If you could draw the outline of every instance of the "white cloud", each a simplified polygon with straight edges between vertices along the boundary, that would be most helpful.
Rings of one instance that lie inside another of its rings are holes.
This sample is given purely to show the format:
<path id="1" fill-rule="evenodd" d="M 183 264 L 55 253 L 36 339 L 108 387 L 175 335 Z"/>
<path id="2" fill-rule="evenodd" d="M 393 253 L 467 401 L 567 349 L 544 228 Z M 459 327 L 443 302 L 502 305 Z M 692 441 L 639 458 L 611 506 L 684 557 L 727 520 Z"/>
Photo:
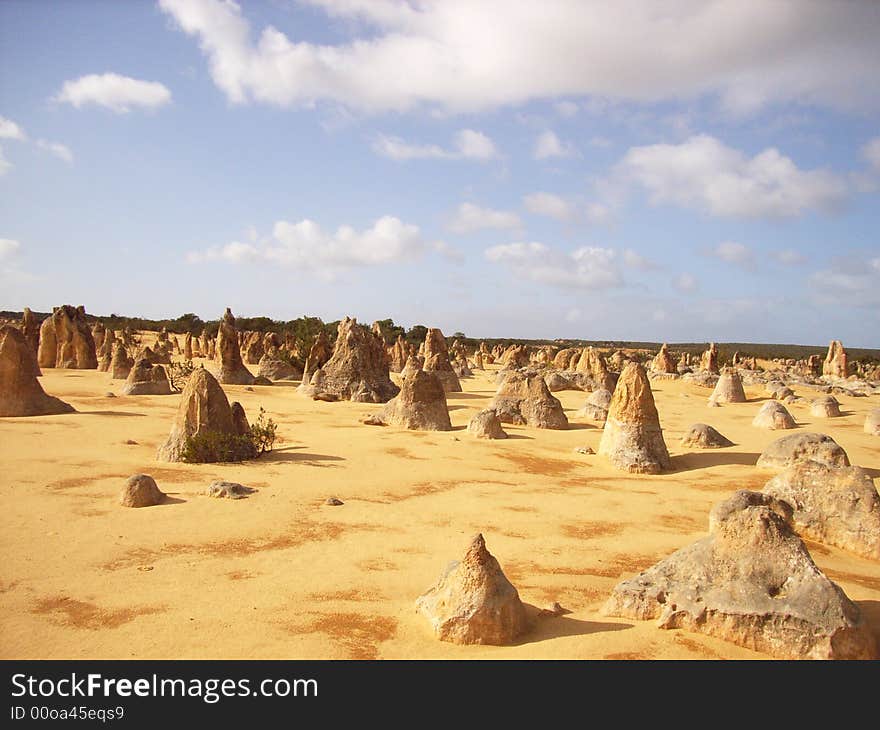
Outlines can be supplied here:
<path id="1" fill-rule="evenodd" d="M 829 3 L 794 0 L 658 4 L 652 0 L 590 4 L 585 11 L 583 0 L 547 0 L 541 3 L 504 0 L 446 0 L 414 4 L 403 0 L 308 0 L 328 15 L 358 22 L 344 24 L 353 37 L 332 45 L 300 41 L 269 25 L 255 34 L 238 4 L 229 0 L 159 0 L 160 8 L 174 19 L 181 30 L 197 39 L 216 85 L 236 104 L 252 101 L 286 106 L 327 100 L 371 111 L 404 110 L 421 105 L 455 111 L 473 111 L 555 97 L 594 96 L 649 102 L 715 94 L 729 111 L 750 112 L 772 102 L 796 102 L 845 108 L 876 108 L 880 99 L 880 49 L 876 8 L 872 3 Z"/>
<path id="2" fill-rule="evenodd" d="M 100 75 L 94 74 L 83 76 L 77 79 L 66 81 L 61 90 L 53 99 L 58 102 L 69 103 L 78 108 L 90 104 L 106 107 L 117 113 L 128 113 L 134 106 L 146 109 L 155 109 L 171 102 L 171 91 L 161 83 L 139 80 L 113 73 L 105 73 Z"/>
<path id="3" fill-rule="evenodd" d="M 678 145 L 662 144 L 630 148 L 616 168 L 616 174 L 620 179 L 643 186 L 654 204 L 671 203 L 686 207 L 703 209 L 715 216 L 753 218 L 779 218 L 799 215 L 813 209 L 829 210 L 844 199 L 847 193 L 847 185 L 841 178 L 826 170 L 800 170 L 791 159 L 770 148 L 751 158 L 708 135 L 698 135 Z"/>
<path id="4" fill-rule="evenodd" d="M 378 154 L 395 160 L 402 161 L 413 159 L 470 159 L 480 161 L 486 161 L 498 156 L 498 152 L 491 138 L 475 130 L 465 129 L 456 133 L 451 149 L 445 149 L 435 144 L 425 145 L 411 144 L 398 137 L 381 135 L 373 142 L 373 150 Z"/>
<path id="5" fill-rule="evenodd" d="M 536 140 L 533 151 L 533 157 L 538 160 L 560 157 L 569 157 L 574 154 L 574 150 L 570 144 L 562 142 L 556 134 L 552 131 L 546 130 L 539 135 Z"/>
<path id="6" fill-rule="evenodd" d="M 370 227 L 360 232 L 347 225 L 340 226 L 334 233 L 324 231 L 316 222 L 306 219 L 293 223 L 282 220 L 275 223 L 270 237 L 261 245 L 236 241 L 223 246 L 187 253 L 186 260 L 190 263 L 209 261 L 223 261 L 231 263 L 258 262 L 270 262 L 326 274 L 349 268 L 380 265 L 414 260 L 431 248 L 446 255 L 453 255 L 444 244 L 426 242 L 417 226 L 405 223 L 393 216 L 383 216 Z"/>
<path id="7" fill-rule="evenodd" d="M 782 250 L 774 251 L 771 255 L 780 263 L 787 265 L 797 265 L 806 262 L 806 257 L 795 249 L 782 249 Z"/>
<path id="8" fill-rule="evenodd" d="M 696 291 L 699 287 L 699 283 L 695 276 L 687 272 L 683 272 L 674 278 L 672 282 L 673 286 L 681 292 L 688 293 Z"/>
<path id="9" fill-rule="evenodd" d="M 36 143 L 39 148 L 49 152 L 59 158 L 65 161 L 69 164 L 73 162 L 73 155 L 69 148 L 63 144 L 40 139 Z"/>
<path id="10" fill-rule="evenodd" d="M 843 306 L 865 308 L 880 308 L 880 257 L 869 259 L 854 255 L 834 259 L 826 269 L 814 272 L 807 280 L 808 285 L 820 303 L 837 307 Z"/>
<path id="11" fill-rule="evenodd" d="M 524 196 L 523 201 L 526 208 L 530 212 L 535 214 L 550 217 L 562 221 L 566 221 L 571 220 L 574 216 L 574 207 L 562 197 L 546 192 L 538 192 Z"/>
<path id="12" fill-rule="evenodd" d="M 726 241 L 709 250 L 708 254 L 725 262 L 734 264 L 748 270 L 755 269 L 755 262 L 752 250 L 748 247 L 740 243 L 730 241 Z"/>
<path id="13" fill-rule="evenodd" d="M 631 249 L 624 249 L 623 258 L 625 265 L 631 268 L 641 270 L 653 270 L 659 268 L 657 264 L 653 261 Z"/>
<path id="14" fill-rule="evenodd" d="M 485 208 L 466 202 L 459 206 L 454 216 L 448 225 L 449 230 L 460 234 L 487 229 L 514 230 L 521 229 L 522 223 L 518 215 L 512 212 Z"/>
<path id="15" fill-rule="evenodd" d="M 13 121 L 0 116 L 0 138 L 17 140 L 22 141 L 26 140 L 27 136 L 22 128 Z"/>
<path id="16" fill-rule="evenodd" d="M 16 254 L 20 249 L 20 242 L 16 240 L 10 239 L 0 238 L 0 261 L 7 260 Z"/>
<path id="17" fill-rule="evenodd" d="M 555 104 L 554 107 L 557 113 L 564 118 L 572 118 L 579 112 L 579 106 L 571 101 L 565 100 Z"/>
<path id="18" fill-rule="evenodd" d="M 5 158 L 2 147 L 0 147 L 0 176 L 4 175 L 14 166 Z"/>
<path id="19" fill-rule="evenodd" d="M 520 242 L 487 248 L 484 255 L 489 262 L 507 266 L 517 277 L 559 287 L 585 289 L 606 289 L 623 285 L 623 278 L 617 265 L 615 251 L 611 249 L 595 247 L 581 247 L 570 253 L 561 252 L 538 242 Z"/>
<path id="20" fill-rule="evenodd" d="M 864 157 L 875 170 L 880 171 L 880 137 L 875 137 L 865 144 L 862 151 Z"/>
<path id="21" fill-rule="evenodd" d="M 613 216 L 612 210 L 606 205 L 598 203 L 591 203 L 586 205 L 585 212 L 587 220 L 591 223 L 596 224 L 606 224 L 610 222 Z"/>

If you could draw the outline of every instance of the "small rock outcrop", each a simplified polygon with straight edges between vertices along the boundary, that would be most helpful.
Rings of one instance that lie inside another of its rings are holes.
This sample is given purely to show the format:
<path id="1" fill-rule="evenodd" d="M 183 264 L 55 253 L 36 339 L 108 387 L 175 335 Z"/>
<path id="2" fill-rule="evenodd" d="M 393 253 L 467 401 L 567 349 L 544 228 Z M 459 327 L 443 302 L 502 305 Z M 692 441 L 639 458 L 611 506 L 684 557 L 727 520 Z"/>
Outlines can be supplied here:
<path id="1" fill-rule="evenodd" d="M 787 436 L 777 439 L 767 446 L 757 460 L 757 467 L 767 468 L 782 469 L 799 462 L 813 461 L 832 466 L 849 466 L 850 462 L 846 453 L 833 438 L 825 434 L 806 432 Z"/>
<path id="2" fill-rule="evenodd" d="M 241 499 L 246 498 L 258 490 L 238 483 L 220 480 L 211 483 L 205 490 L 205 495 L 214 498 Z"/>
<path id="3" fill-rule="evenodd" d="M 833 396 L 829 395 L 813 400 L 810 405 L 810 412 L 811 416 L 819 418 L 833 418 L 842 416 L 839 401 Z"/>
<path id="4" fill-rule="evenodd" d="M 427 372 L 434 372 L 440 379 L 446 392 L 463 392 L 459 379 L 451 363 L 445 339 L 441 330 L 437 328 L 429 328 L 424 341 L 424 362 L 423 369 Z"/>
<path id="5" fill-rule="evenodd" d="M 114 345 L 112 357 L 110 364 L 109 370 L 111 374 L 111 379 L 128 379 L 134 364 L 134 360 L 130 357 L 126 348 L 121 341 L 117 341 Z"/>
<path id="6" fill-rule="evenodd" d="M 836 340 L 831 340 L 828 351 L 822 367 L 822 375 L 834 378 L 846 378 L 849 374 L 849 370 L 846 353 L 841 342 Z"/>
<path id="7" fill-rule="evenodd" d="M 691 426 L 681 441 L 682 446 L 705 449 L 712 448 L 722 448 L 733 446 L 733 442 L 728 439 L 711 426 L 702 423 L 698 423 Z"/>
<path id="8" fill-rule="evenodd" d="M 125 383 L 120 390 L 120 395 L 168 395 L 172 393 L 171 386 L 163 365 L 153 364 L 149 359 L 143 358 L 136 362 L 130 371 Z"/>
<path id="9" fill-rule="evenodd" d="M 669 352 L 667 344 L 663 343 L 658 353 L 651 362 L 650 369 L 655 372 L 664 373 L 673 373 L 677 372 L 677 364 Z"/>
<path id="10" fill-rule="evenodd" d="M 399 394 L 390 400 L 378 415 L 379 420 L 387 424 L 396 425 L 413 430 L 438 431 L 448 431 L 452 429 L 443 385 L 435 373 L 419 370 L 403 380 Z"/>
<path id="11" fill-rule="evenodd" d="M 605 389 L 600 389 L 593 392 L 588 396 L 585 405 L 575 414 L 596 422 L 604 423 L 607 417 L 612 397 L 612 393 Z"/>
<path id="12" fill-rule="evenodd" d="M 865 433 L 876 436 L 880 436 L 880 407 L 871 410 L 866 416 L 863 429 Z"/>
<path id="13" fill-rule="evenodd" d="M 322 368 L 324 377 L 322 391 L 341 400 L 371 403 L 386 403 L 401 391 L 390 378 L 384 343 L 382 339 L 354 318 L 345 317 L 339 324 L 333 354 Z"/>
<path id="14" fill-rule="evenodd" d="M 38 365 L 31 346 L 19 329 L 7 325 L 0 328 L 0 417 L 50 415 L 74 412 L 74 408 L 62 400 L 46 394 L 38 380 Z"/>
<path id="15" fill-rule="evenodd" d="M 83 369 L 97 369 L 98 365 L 96 348 L 91 329 L 87 322 L 84 307 L 64 306 L 53 308 L 53 314 L 44 321 L 40 331 L 40 344 L 38 353 L 40 367 Z"/>
<path id="16" fill-rule="evenodd" d="M 700 363 L 701 369 L 709 373 L 715 374 L 719 374 L 718 355 L 718 351 L 716 343 L 710 343 L 708 349 L 702 354 Z"/>
<path id="17" fill-rule="evenodd" d="M 872 659 L 877 657 L 876 642 L 857 605 L 816 566 L 806 548 L 791 526 L 792 507 L 768 495 L 742 489 L 712 510 L 708 536 L 678 551 L 640 574 L 617 585 L 602 610 L 607 615 L 643 620 L 656 619 L 660 628 L 679 628 L 700 632 L 783 659 Z"/>
<path id="18" fill-rule="evenodd" d="M 160 491 L 153 477 L 143 474 L 135 474 L 128 479 L 120 495 L 119 501 L 122 506 L 136 508 L 160 505 L 165 499 L 165 494 Z"/>
<path id="19" fill-rule="evenodd" d="M 796 428 L 796 422 L 784 405 L 775 400 L 768 400 L 761 407 L 752 422 L 752 426 L 772 430 L 780 430 Z"/>
<path id="20" fill-rule="evenodd" d="M 477 644 L 500 645 L 510 644 L 529 629 L 526 611 L 517 591 L 504 574 L 497 560 L 487 550 L 483 536 L 479 533 L 472 540 L 462 560 L 451 562 L 435 585 L 416 600 L 416 608 L 429 619 L 437 637 L 441 640 L 459 644 Z"/>
<path id="21" fill-rule="evenodd" d="M 794 464 L 768 482 L 761 491 L 792 506 L 794 528 L 802 537 L 821 543 L 835 546 L 873 560 L 880 560 L 880 497 L 868 472 L 859 467 L 837 466 L 808 461 Z"/>
<path id="22" fill-rule="evenodd" d="M 742 379 L 737 371 L 731 368 L 724 368 L 721 373 L 710 398 L 717 403 L 743 403 L 747 402 L 743 387 Z"/>
<path id="23" fill-rule="evenodd" d="M 671 462 L 659 422 L 659 417 L 645 369 L 640 363 L 630 362 L 625 367 L 614 390 L 598 451 L 600 455 L 607 457 L 616 468 L 633 473 L 655 474 L 671 468 Z"/>
<path id="24" fill-rule="evenodd" d="M 527 375 L 518 371 L 508 371 L 488 407 L 495 411 L 501 422 L 540 428 L 560 430 L 567 429 L 569 424 L 560 401 L 551 394 L 543 378 L 539 374 Z"/>
<path id="25" fill-rule="evenodd" d="M 484 409 L 475 414 L 469 422 L 467 429 L 470 434 L 477 438 L 492 439 L 504 439 L 508 438 L 508 434 L 504 431 L 501 423 L 495 411 L 491 409 Z"/>
<path id="26" fill-rule="evenodd" d="M 218 379 L 220 383 L 228 384 L 252 385 L 254 378 L 253 374 L 247 369 L 242 360 L 239 343 L 238 334 L 235 328 L 235 318 L 228 307 L 220 323 L 217 339 L 216 354 L 220 361 L 220 369 Z"/>

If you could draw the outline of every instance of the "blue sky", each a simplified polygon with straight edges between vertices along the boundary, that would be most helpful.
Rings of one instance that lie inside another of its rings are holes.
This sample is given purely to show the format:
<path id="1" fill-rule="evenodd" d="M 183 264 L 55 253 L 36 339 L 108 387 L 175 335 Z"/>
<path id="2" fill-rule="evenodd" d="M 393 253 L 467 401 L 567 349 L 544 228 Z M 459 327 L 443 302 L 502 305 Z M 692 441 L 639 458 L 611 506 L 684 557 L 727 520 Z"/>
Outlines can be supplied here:
<path id="1" fill-rule="evenodd" d="M 340 0 L 225 2 L 218 0 L 100 1 L 5 0 L 0 9 L 0 309 L 45 311 L 62 303 L 84 304 L 89 312 L 165 317 L 191 312 L 213 320 L 229 305 L 236 314 L 290 319 L 308 313 L 331 321 L 348 314 L 367 322 L 388 316 L 407 327 L 418 323 L 480 337 L 777 342 L 880 347 L 880 4 L 789 2 L 571 2 Z"/>

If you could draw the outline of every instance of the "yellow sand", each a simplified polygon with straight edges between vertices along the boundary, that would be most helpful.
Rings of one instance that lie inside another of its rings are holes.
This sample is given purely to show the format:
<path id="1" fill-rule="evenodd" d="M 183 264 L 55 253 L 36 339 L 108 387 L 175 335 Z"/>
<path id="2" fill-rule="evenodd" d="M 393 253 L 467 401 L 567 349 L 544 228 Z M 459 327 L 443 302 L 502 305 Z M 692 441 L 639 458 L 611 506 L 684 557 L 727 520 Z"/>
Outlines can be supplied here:
<path id="1" fill-rule="evenodd" d="M 739 488 L 760 489 L 773 474 L 753 466 L 764 445 L 788 432 L 756 430 L 749 424 L 765 396 L 762 387 L 746 387 L 750 403 L 708 408 L 710 390 L 678 381 L 654 381 L 654 393 L 675 471 L 661 476 L 633 476 L 613 470 L 601 456 L 574 453 L 577 446 L 599 447 L 600 427 L 574 415 L 588 395 L 574 390 L 558 393 L 572 424 L 569 431 L 549 431 L 504 425 L 511 438 L 501 441 L 475 440 L 464 430 L 468 421 L 494 394 L 496 366 L 462 381 L 465 392 L 448 396 L 453 432 L 416 432 L 363 425 L 358 420 L 380 407 L 361 404 L 316 402 L 295 393 L 295 382 L 267 387 L 224 386 L 231 400 L 240 400 L 252 421 L 262 405 L 279 426 L 275 452 L 240 466 L 156 463 L 155 451 L 167 436 L 180 396 L 103 397 L 123 384 L 98 371 L 44 370 L 43 388 L 73 404 L 79 413 L 60 416 L 0 419 L 0 500 L 2 504 L 0 658 L 371 658 L 759 659 L 767 656 L 701 634 L 655 628 L 654 623 L 604 617 L 599 610 L 614 585 L 706 534 L 709 508 Z M 561 618 L 536 618 L 534 630 L 514 647 L 457 646 L 436 640 L 414 603 L 479 530 L 532 613 L 556 600 L 573 613 Z M 823 421 L 810 416 L 808 402 L 789 407 L 802 429 L 828 433 L 847 451 L 852 462 L 880 474 L 880 440 L 862 432 L 865 415 L 880 399 L 840 397 L 845 417 Z M 880 634 L 880 564 L 825 546 L 808 544 L 815 561 L 858 605 Z M 127 477 L 138 472 L 151 474 L 173 503 L 142 509 L 123 509 L 116 500 Z M 708 422 L 738 445 L 723 450 L 691 451 L 678 445 L 682 434 L 695 422 Z M 248 500 L 211 499 L 200 493 L 218 477 L 258 488 Z M 343 507 L 323 504 L 330 495 L 344 500 Z M 795 387 L 795 393 L 811 398 L 816 392 Z"/>

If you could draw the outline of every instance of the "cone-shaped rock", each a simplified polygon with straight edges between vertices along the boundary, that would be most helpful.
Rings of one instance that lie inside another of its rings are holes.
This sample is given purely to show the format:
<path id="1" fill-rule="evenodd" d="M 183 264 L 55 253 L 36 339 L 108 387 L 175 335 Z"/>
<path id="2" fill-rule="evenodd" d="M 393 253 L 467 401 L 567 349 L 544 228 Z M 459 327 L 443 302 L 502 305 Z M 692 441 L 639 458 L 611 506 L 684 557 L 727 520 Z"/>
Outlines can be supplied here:
<path id="1" fill-rule="evenodd" d="M 234 422 L 231 408 L 227 398 L 217 379 L 206 370 L 200 367 L 193 371 L 181 395 L 181 400 L 168 439 L 158 452 L 157 457 L 158 461 L 181 461 L 188 437 L 210 432 L 233 435 L 239 435 Z"/>
<path id="2" fill-rule="evenodd" d="M 399 335 L 395 343 L 391 348 L 390 357 L 390 362 L 389 366 L 391 371 L 399 373 L 403 370 L 405 366 L 410 353 L 409 348 L 402 335 Z"/>
<path id="3" fill-rule="evenodd" d="M 55 364 L 49 367 L 84 369 L 96 369 L 98 364 L 95 345 L 91 330 L 86 320 L 85 310 L 82 306 L 76 307 L 65 305 L 54 309 L 52 317 L 56 349 Z"/>
<path id="4" fill-rule="evenodd" d="M 120 391 L 121 395 L 167 395 L 172 393 L 166 371 L 162 365 L 154 364 L 148 359 L 143 358 L 136 361 Z"/>
<path id="5" fill-rule="evenodd" d="M 764 493 L 788 503 L 793 509 L 793 522 L 795 529 L 803 538 L 838 547 L 874 560 L 880 560 L 880 497 L 868 472 L 859 467 L 841 467 L 809 461 L 794 464 L 768 482 L 763 489 Z"/>
<path id="6" fill-rule="evenodd" d="M 416 600 L 416 608 L 429 619 L 436 635 L 440 640 L 461 644 L 478 644 L 501 645 L 509 644 L 528 630 L 528 621 L 525 608 L 516 589 L 505 576 L 497 560 L 488 552 L 482 535 L 478 534 L 472 540 L 462 560 L 452 562 L 434 586 Z"/>
<path id="7" fill-rule="evenodd" d="M 235 328 L 235 319 L 228 307 L 220 323 L 217 340 L 216 353 L 220 361 L 220 369 L 218 379 L 220 383 L 249 385 L 253 383 L 254 375 L 244 366 L 239 347 L 238 334 Z"/>
<path id="8" fill-rule="evenodd" d="M 683 446 L 706 449 L 709 448 L 721 448 L 733 446 L 733 442 L 728 439 L 711 426 L 702 423 L 698 423 L 691 426 L 686 435 L 682 438 L 681 443 Z"/>
<path id="9" fill-rule="evenodd" d="M 701 358 L 701 369 L 710 373 L 716 374 L 719 372 L 718 359 L 718 351 L 715 343 L 710 343 L 709 347 L 703 354 Z"/>
<path id="10" fill-rule="evenodd" d="M 867 414 L 864 425 L 864 432 L 871 435 L 880 436 L 880 407 L 873 409 Z"/>
<path id="11" fill-rule="evenodd" d="M 834 439 L 825 434 L 805 432 L 787 436 L 777 439 L 767 446 L 757 460 L 757 466 L 764 468 L 785 468 L 797 462 L 813 461 L 832 466 L 849 466 L 850 462 L 844 449 L 838 445 Z"/>
<path id="12" fill-rule="evenodd" d="M 458 377 L 451 364 L 445 338 L 439 328 L 428 328 L 424 343 L 424 362 L 423 369 L 428 372 L 434 372 L 440 379 L 446 392 L 461 392 L 462 388 Z"/>
<path id="13" fill-rule="evenodd" d="M 775 400 L 768 400 L 761 407 L 752 422 L 752 426 L 773 430 L 778 430 L 791 429 L 796 427 L 796 423 L 790 413 L 782 404 Z"/>
<path id="14" fill-rule="evenodd" d="M 29 347 L 32 351 L 36 360 L 38 356 L 40 333 L 40 323 L 29 307 L 24 307 L 21 325 L 21 330 Z"/>
<path id="15" fill-rule="evenodd" d="M 355 318 L 346 317 L 339 323 L 337 338 L 332 356 L 323 367 L 324 376 L 323 391 L 342 400 L 361 402 L 384 403 L 397 395 L 400 389 L 390 378 L 385 349 L 384 342 L 368 328 L 358 324 Z"/>
<path id="16" fill-rule="evenodd" d="M 157 505 L 162 503 L 166 496 L 158 487 L 155 481 L 151 476 L 143 474 L 135 474 L 128 479 L 120 495 L 120 504 L 126 507 L 137 508 Z"/>
<path id="17" fill-rule="evenodd" d="M 744 391 L 741 377 L 735 369 L 729 368 L 725 368 L 721 373 L 710 398 L 714 400 L 718 403 L 743 403 L 747 401 Z"/>
<path id="18" fill-rule="evenodd" d="M 568 420 L 564 412 L 560 401 L 551 394 L 543 378 L 539 374 L 527 375 L 518 371 L 508 371 L 488 407 L 495 410 L 499 419 L 503 422 L 534 427 L 560 430 L 568 428 Z"/>
<path id="19" fill-rule="evenodd" d="M 55 322 L 51 315 L 41 322 L 39 335 L 38 356 L 38 363 L 40 368 L 55 368 L 57 359 L 57 340 L 55 330 Z"/>
<path id="20" fill-rule="evenodd" d="M 106 330 L 103 342 L 98 354 L 99 361 L 98 366 L 98 371 L 103 372 L 108 372 L 111 370 L 115 347 L 117 343 L 122 343 L 117 339 L 113 330 Z M 127 377 L 127 373 L 124 377 Z"/>
<path id="21" fill-rule="evenodd" d="M 122 342 L 116 341 L 109 370 L 110 370 L 112 379 L 127 379 L 129 376 L 134 365 L 134 361 L 129 355 L 127 350 Z"/>
<path id="22" fill-rule="evenodd" d="M 184 342 L 183 355 L 185 360 L 193 360 L 193 338 L 191 333 L 188 331 L 185 335 Z"/>
<path id="23" fill-rule="evenodd" d="M 823 376 L 827 376 L 835 378 L 846 378 L 849 373 L 847 355 L 840 341 L 832 340 L 829 345 L 829 349 L 823 364 L 822 372 Z"/>
<path id="24" fill-rule="evenodd" d="M 653 359 L 651 363 L 651 370 L 656 372 L 665 373 L 673 373 L 677 372 L 677 365 L 668 351 L 668 347 L 665 342 L 661 347 L 658 353 Z"/>
<path id="25" fill-rule="evenodd" d="M 810 407 L 810 412 L 812 416 L 820 418 L 833 418 L 841 416 L 840 405 L 836 398 L 831 395 L 819 398 L 812 401 Z"/>
<path id="26" fill-rule="evenodd" d="M 452 428 L 443 386 L 436 374 L 418 370 L 402 381 L 400 393 L 389 401 L 379 415 L 380 420 L 388 424 L 402 426 L 408 429 L 417 430 L 448 431 Z"/>
<path id="27" fill-rule="evenodd" d="M 316 371 L 324 366 L 332 355 L 333 351 L 328 338 L 324 329 L 322 327 L 311 347 L 305 362 L 302 379 L 302 385 L 307 387 Z"/>
<path id="28" fill-rule="evenodd" d="M 38 380 L 38 366 L 32 348 L 21 331 L 13 326 L 2 326 L 0 330 L 0 416 L 25 416 L 48 415 L 75 412 L 73 407 L 57 398 L 46 394 Z"/>
<path id="29" fill-rule="evenodd" d="M 504 439 L 508 438 L 508 434 L 503 430 L 502 425 L 495 411 L 491 409 L 484 409 L 475 414 L 468 424 L 467 431 L 476 438 L 495 439 Z"/>
<path id="30" fill-rule="evenodd" d="M 790 526 L 791 506 L 764 494 L 742 490 L 715 507 L 710 518 L 710 535 L 678 551 L 642 573 L 617 585 L 602 611 L 607 615 L 644 620 L 656 618 L 659 628 L 681 628 L 711 635 L 779 658 L 794 659 L 871 659 L 877 656 L 876 642 L 858 607 L 815 564 L 805 546 Z"/>
<path id="31" fill-rule="evenodd" d="M 644 367 L 638 363 L 631 362 L 624 367 L 613 393 L 599 446 L 598 453 L 607 457 L 616 468 L 630 472 L 654 474 L 671 468 L 671 463 L 660 425 L 659 418 L 650 386 Z"/>

